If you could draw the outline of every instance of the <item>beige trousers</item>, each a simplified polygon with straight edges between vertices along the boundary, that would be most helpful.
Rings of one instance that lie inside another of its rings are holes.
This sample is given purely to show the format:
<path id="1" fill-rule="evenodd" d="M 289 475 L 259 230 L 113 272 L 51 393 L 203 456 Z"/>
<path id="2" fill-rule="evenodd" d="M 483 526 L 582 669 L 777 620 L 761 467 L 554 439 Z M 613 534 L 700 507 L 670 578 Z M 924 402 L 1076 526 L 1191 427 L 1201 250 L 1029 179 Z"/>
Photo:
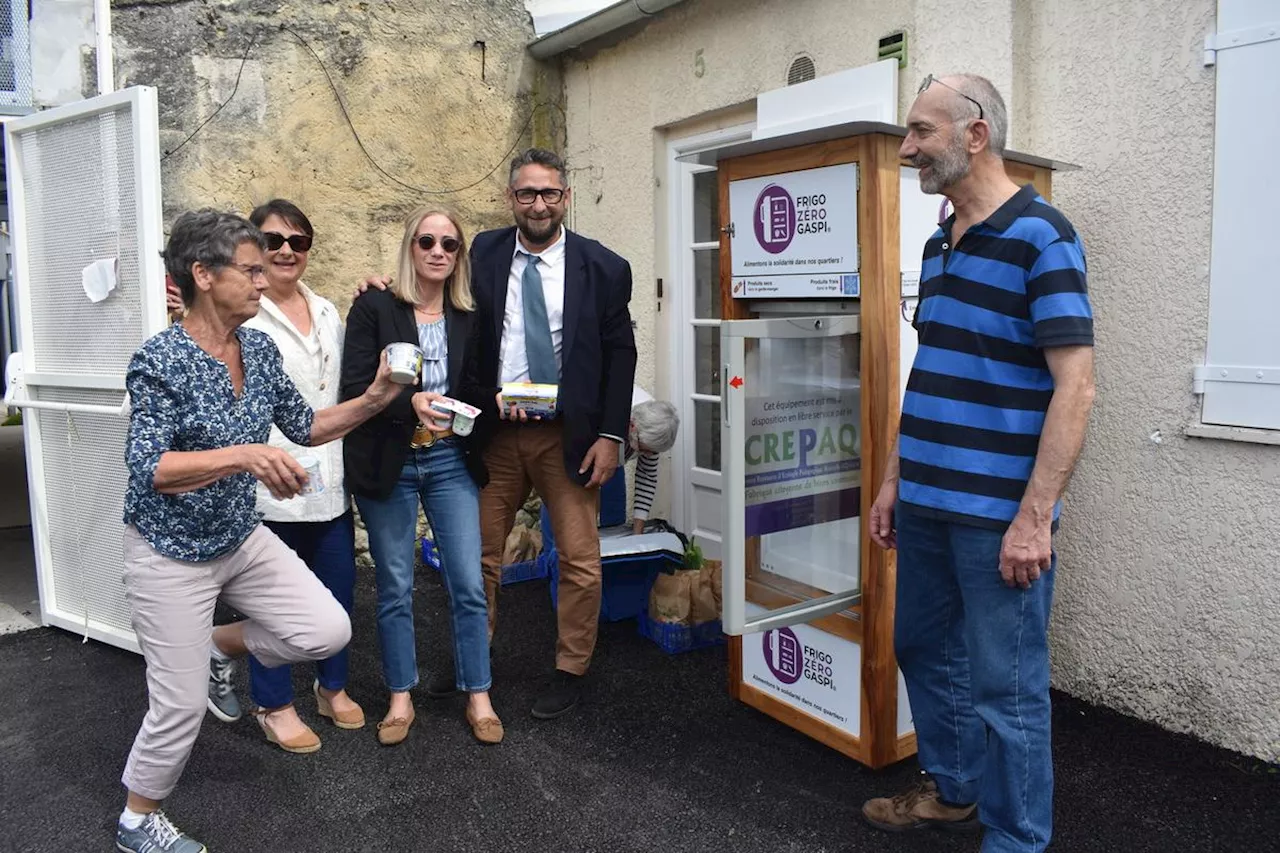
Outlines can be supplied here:
<path id="1" fill-rule="evenodd" d="M 352 634 L 349 619 L 342 607 L 303 561 L 266 527 L 260 524 L 235 551 L 214 560 L 198 563 L 175 560 L 157 553 L 131 525 L 124 532 L 125 591 L 132 610 L 132 623 L 145 659 L 150 706 L 125 766 L 122 782 L 133 792 L 158 801 L 173 791 L 191 754 L 206 711 L 213 613 L 218 596 L 250 619 L 244 626 L 244 642 L 250 652 L 266 667 L 329 658 L 346 646 Z"/>
<path id="2" fill-rule="evenodd" d="M 570 479 L 566 471 L 561 441 L 562 429 L 559 420 L 545 423 L 507 423 L 498 427 L 484 456 L 490 479 L 480 496 L 482 549 L 482 565 L 489 608 L 490 639 L 496 627 L 503 551 L 517 513 L 534 487 L 547 506 L 558 551 L 559 573 L 557 617 L 558 636 L 556 668 L 579 676 L 589 669 L 597 638 L 602 589 L 600 546 L 598 529 L 599 489 L 588 490 Z"/>

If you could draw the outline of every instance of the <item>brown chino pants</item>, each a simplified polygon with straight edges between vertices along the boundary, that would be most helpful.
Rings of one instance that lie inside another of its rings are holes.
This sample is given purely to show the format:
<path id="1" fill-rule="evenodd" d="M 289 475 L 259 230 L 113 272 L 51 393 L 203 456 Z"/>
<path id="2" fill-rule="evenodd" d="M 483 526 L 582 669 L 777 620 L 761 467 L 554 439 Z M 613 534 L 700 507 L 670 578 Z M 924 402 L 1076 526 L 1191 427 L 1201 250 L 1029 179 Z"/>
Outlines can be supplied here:
<path id="1" fill-rule="evenodd" d="M 569 478 L 564 461 L 560 421 L 537 423 L 505 423 L 499 426 L 484 456 L 490 478 L 480 497 L 483 574 L 489 611 L 489 632 L 492 639 L 497 619 L 503 552 L 517 513 L 534 487 L 547 507 L 558 552 L 559 576 L 557 611 L 558 635 L 556 668 L 579 676 L 588 670 L 597 638 L 602 586 L 598 525 L 599 491 L 586 489 Z"/>

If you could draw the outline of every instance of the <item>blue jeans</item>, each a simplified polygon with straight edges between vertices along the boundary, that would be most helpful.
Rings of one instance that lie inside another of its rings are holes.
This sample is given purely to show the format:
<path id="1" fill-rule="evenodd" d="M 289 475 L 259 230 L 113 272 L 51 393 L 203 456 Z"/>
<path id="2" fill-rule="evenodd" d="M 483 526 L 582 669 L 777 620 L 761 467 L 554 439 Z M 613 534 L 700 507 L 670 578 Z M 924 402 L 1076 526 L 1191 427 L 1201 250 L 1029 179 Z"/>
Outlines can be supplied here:
<path id="1" fill-rule="evenodd" d="M 478 489 L 465 467 L 463 453 L 454 440 L 445 439 L 425 449 L 411 450 L 391 495 L 383 500 L 357 496 L 356 502 L 368 532 L 370 551 L 376 567 L 377 597 L 377 622 L 385 683 L 391 692 L 407 691 L 418 683 L 412 594 L 417 543 L 417 508 L 420 500 L 440 555 L 442 575 L 450 603 L 457 689 L 466 692 L 484 692 L 491 687 L 488 630 L 488 612 L 481 568 L 481 545 Z"/>
<path id="2" fill-rule="evenodd" d="M 1005 586 L 998 571 L 1003 532 L 931 519 L 899 504 L 896 513 L 898 548 L 895 631 L 895 650 L 907 685 L 922 768 L 934 778 L 942 798 L 953 803 L 977 803 L 985 829 L 982 853 L 1031 853 L 1045 850 L 1051 837 L 1053 783 L 1047 633 L 1056 571 L 1045 573 L 1026 590 Z"/>
<path id="3" fill-rule="evenodd" d="M 321 522 L 263 522 L 267 527 L 295 552 L 320 580 L 349 615 L 352 611 L 355 579 L 353 514 L 349 511 L 334 519 Z M 250 695 L 256 704 L 265 708 L 278 708 L 293 702 L 292 666 L 266 667 L 250 655 Z M 345 688 L 348 678 L 348 648 L 344 648 L 333 657 L 315 662 L 316 677 L 322 687 L 334 691 Z"/>

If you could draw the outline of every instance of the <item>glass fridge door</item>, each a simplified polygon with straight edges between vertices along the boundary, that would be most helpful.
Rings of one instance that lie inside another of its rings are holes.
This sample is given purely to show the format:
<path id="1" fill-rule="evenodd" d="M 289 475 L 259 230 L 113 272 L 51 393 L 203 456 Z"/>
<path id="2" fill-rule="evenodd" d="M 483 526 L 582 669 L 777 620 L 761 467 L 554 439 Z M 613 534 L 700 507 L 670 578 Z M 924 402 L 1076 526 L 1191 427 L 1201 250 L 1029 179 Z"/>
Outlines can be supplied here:
<path id="1" fill-rule="evenodd" d="M 725 514 L 723 561 L 723 622 L 726 633 L 741 634 L 801 623 L 857 606 L 861 595 L 860 551 L 861 423 L 858 316 L 817 316 L 724 322 L 721 327 L 721 344 L 726 362 L 722 377 L 722 462 Z"/>

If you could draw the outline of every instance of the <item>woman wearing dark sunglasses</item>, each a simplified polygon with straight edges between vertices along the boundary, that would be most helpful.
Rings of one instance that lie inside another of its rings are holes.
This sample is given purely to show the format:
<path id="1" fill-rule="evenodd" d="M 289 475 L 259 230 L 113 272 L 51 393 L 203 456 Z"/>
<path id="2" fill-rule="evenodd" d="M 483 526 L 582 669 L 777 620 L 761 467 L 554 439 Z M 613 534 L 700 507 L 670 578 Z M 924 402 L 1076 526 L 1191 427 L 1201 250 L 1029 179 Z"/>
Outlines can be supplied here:
<path id="1" fill-rule="evenodd" d="M 378 631 L 385 682 L 390 692 L 389 710 L 378 728 L 378 741 L 386 746 L 403 742 L 415 717 L 409 691 L 419 683 L 412 605 L 418 507 L 424 510 L 440 555 L 441 573 L 450 602 L 457 689 L 469 694 L 466 717 L 476 739 L 483 743 L 500 743 L 504 731 L 487 695 L 491 684 L 486 600 L 482 581 L 478 491 L 488 479 L 480 454 L 471 446 L 496 418 L 496 389 L 480 389 L 471 371 L 477 361 L 478 333 L 465 237 L 454 213 L 433 206 L 414 210 L 405 223 L 396 277 L 390 290 L 371 290 L 355 300 L 347 322 L 341 392 L 343 399 L 359 397 L 374 379 L 382 349 L 395 341 L 419 345 L 424 356 L 419 377 L 381 414 L 350 435 L 345 444 L 346 477 L 369 535 L 370 551 L 376 566 Z M 448 418 L 434 413 L 429 404 L 442 396 L 454 397 L 484 410 L 469 437 L 454 436 Z"/>

